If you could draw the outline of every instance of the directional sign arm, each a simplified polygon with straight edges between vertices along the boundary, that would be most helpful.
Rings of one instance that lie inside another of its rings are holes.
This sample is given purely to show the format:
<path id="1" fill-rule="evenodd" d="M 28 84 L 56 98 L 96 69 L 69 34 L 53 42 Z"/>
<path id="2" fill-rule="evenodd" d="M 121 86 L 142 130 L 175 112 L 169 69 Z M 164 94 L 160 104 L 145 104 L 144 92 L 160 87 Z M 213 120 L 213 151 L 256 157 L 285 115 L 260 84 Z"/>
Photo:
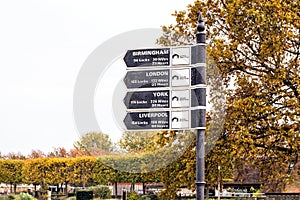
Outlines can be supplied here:
<path id="1" fill-rule="evenodd" d="M 127 66 L 128 67 L 140 67 L 159 66 L 169 66 L 170 64 L 170 48 L 157 48 L 155 49 L 146 49 L 128 50 L 126 53 L 124 58 L 123 59 Z"/>

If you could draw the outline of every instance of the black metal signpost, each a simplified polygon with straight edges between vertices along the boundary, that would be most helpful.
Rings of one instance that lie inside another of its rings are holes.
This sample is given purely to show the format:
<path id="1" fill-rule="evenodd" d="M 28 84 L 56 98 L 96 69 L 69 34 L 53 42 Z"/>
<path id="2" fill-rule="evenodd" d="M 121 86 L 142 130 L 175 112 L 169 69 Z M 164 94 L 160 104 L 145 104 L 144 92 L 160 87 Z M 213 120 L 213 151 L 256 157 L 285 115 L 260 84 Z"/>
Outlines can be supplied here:
<path id="1" fill-rule="evenodd" d="M 204 200 L 204 193 L 205 181 L 204 177 L 205 141 L 206 115 L 206 41 L 205 28 L 201 12 L 198 19 L 196 39 L 197 44 L 192 46 L 128 50 L 124 58 L 128 70 L 126 75 L 123 80 L 128 90 L 126 95 L 123 100 L 127 110 L 127 114 L 123 122 L 128 130 L 179 130 L 196 129 L 196 200 Z"/>
<path id="2" fill-rule="evenodd" d="M 197 129 L 196 142 L 196 200 L 204 200 L 205 178 L 204 174 L 205 170 L 205 128 L 203 129 Z M 200 12 L 199 14 L 198 21 L 196 39 L 196 41 L 200 48 L 204 49 L 200 55 L 199 53 L 199 62 L 202 63 L 200 62 L 206 63 L 206 39 L 204 22 L 202 18 L 202 13 Z M 206 111 L 200 116 L 200 120 L 201 122 L 202 120 L 205 125 L 206 114 L 205 116 Z M 206 76 L 206 72 L 204 67 L 204 71 L 203 75 Z M 204 81 L 207 78 L 203 78 Z"/>

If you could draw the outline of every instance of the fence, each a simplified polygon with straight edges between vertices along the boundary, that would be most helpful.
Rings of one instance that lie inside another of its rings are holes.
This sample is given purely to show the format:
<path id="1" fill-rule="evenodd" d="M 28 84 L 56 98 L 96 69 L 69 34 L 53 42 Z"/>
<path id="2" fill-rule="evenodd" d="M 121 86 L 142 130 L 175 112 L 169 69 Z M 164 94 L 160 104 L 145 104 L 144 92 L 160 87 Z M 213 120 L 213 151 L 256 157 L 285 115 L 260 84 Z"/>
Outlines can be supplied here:
<path id="1" fill-rule="evenodd" d="M 266 200 L 300 200 L 300 193 L 267 193 L 265 194 L 267 198 Z"/>

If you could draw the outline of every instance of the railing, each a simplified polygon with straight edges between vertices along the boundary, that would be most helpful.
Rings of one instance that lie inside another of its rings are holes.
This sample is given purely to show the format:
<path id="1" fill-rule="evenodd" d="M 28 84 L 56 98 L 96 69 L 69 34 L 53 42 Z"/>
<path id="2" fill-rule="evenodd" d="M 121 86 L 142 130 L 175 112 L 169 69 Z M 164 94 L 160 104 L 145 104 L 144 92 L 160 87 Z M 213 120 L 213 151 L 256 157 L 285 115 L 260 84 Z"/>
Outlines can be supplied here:
<path id="1" fill-rule="evenodd" d="M 300 193 L 266 193 L 267 199 L 268 200 L 300 200 Z"/>

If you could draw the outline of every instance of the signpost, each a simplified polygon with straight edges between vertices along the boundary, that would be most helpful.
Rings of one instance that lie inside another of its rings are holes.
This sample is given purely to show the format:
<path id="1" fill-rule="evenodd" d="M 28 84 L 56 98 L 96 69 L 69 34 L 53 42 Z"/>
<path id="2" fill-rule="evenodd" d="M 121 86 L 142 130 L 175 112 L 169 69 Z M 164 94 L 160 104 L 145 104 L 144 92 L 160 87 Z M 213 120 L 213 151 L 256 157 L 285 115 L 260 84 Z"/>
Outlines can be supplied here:
<path id="1" fill-rule="evenodd" d="M 205 52 L 205 45 L 198 45 L 178 47 L 162 48 L 156 48 L 128 50 L 124 58 L 128 70 L 123 80 L 128 90 L 123 100 L 128 112 L 124 120 L 127 130 L 145 130 L 160 129 L 164 130 L 197 128 L 205 129 L 206 88 L 206 75 Z M 159 111 L 167 112 L 165 118 L 158 120 L 157 117 L 143 118 L 138 116 L 146 116 L 145 112 L 152 114 Z"/>
<path id="2" fill-rule="evenodd" d="M 204 200 L 205 178 L 205 128 L 203 129 L 197 129 L 196 142 L 196 200 Z M 196 37 L 196 41 L 204 50 L 204 51 L 198 53 L 199 62 L 206 62 L 206 38 L 204 22 L 202 18 L 202 13 L 200 12 L 199 14 L 198 21 Z M 202 81 L 206 82 L 204 78 L 204 80 L 198 80 L 200 79 L 207 75 L 205 69 L 201 69 L 203 73 L 199 72 L 203 75 L 199 77 L 199 79 L 195 79 L 196 83 L 198 81 Z M 199 120 L 203 120 L 203 126 L 206 122 L 205 121 L 206 118 L 204 114 L 203 116 L 199 116 Z"/>
<path id="3" fill-rule="evenodd" d="M 204 177 L 204 164 L 206 115 L 206 58 L 205 29 L 201 12 L 198 19 L 196 39 L 197 45 L 179 47 L 159 48 L 142 49 L 128 50 L 123 58 L 128 70 L 126 75 L 123 80 L 128 90 L 126 95 L 123 100 L 127 110 L 127 114 L 123 122 L 128 130 L 133 130 L 137 131 L 144 130 L 181 130 L 196 129 L 196 163 L 196 200 L 204 200 L 204 188 L 205 184 Z"/>

